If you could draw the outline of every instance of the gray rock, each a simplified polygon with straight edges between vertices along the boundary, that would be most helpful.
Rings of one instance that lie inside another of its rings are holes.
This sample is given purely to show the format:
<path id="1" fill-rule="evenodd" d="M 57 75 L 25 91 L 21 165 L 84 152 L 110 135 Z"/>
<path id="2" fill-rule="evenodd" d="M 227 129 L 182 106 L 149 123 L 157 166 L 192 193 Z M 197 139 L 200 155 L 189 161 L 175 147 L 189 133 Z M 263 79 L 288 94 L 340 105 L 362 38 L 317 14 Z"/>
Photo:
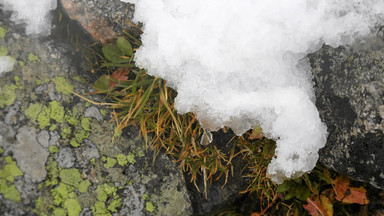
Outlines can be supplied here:
<path id="1" fill-rule="evenodd" d="M 95 118 L 98 122 L 99 120 L 99 122 L 103 120 L 103 117 L 100 112 L 98 108 L 94 106 L 90 106 L 92 107 L 88 107 L 85 111 L 84 116 L 90 118 Z"/>
<path id="2" fill-rule="evenodd" d="M 334 48 L 325 45 L 316 53 L 309 55 L 315 84 L 316 104 L 323 122 L 327 124 L 329 134 L 326 146 L 320 152 L 320 160 L 323 164 L 347 175 L 369 183 L 376 187 L 384 188 L 384 145 L 384 99 L 384 37 L 374 37 L 350 46 Z"/>
<path id="3" fill-rule="evenodd" d="M 47 148 L 49 147 L 49 143 L 50 137 L 49 132 L 47 130 L 43 130 L 38 134 L 37 139 L 39 143 L 42 147 Z"/>
<path id="4" fill-rule="evenodd" d="M 48 157 L 49 153 L 47 149 L 43 147 L 38 143 L 37 138 L 36 129 L 32 127 L 24 126 L 19 129 L 16 136 L 17 142 L 11 146 L 14 156 L 15 160 L 16 158 L 17 164 L 24 174 L 29 176 L 33 182 L 39 182 L 43 180 L 46 176 L 45 163 Z"/>
<path id="5" fill-rule="evenodd" d="M 73 154 L 73 153 L 69 147 L 61 148 L 56 159 L 57 163 L 58 163 L 59 167 L 64 168 L 70 168 L 75 164 L 75 160 L 76 160 Z"/>

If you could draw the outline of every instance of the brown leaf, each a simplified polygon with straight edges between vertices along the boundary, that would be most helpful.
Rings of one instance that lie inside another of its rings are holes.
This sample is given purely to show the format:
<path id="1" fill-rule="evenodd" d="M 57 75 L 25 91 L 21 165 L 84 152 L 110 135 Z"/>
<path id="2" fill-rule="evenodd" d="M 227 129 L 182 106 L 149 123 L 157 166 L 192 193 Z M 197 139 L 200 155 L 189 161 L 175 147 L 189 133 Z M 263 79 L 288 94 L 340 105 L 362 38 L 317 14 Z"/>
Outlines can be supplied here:
<path id="1" fill-rule="evenodd" d="M 117 84 L 121 82 L 119 81 L 124 81 L 128 80 L 128 75 L 130 71 L 130 68 L 119 68 L 113 72 L 111 76 L 111 79 L 109 84 L 110 86 L 110 88 L 114 88 L 116 85 Z M 116 81 L 118 82 L 115 82 Z"/>
<path id="2" fill-rule="evenodd" d="M 253 127 L 253 128 L 252 132 L 248 138 L 250 140 L 260 139 L 264 137 L 264 135 L 262 131 L 262 128 L 258 126 L 257 127 Z"/>
<path id="3" fill-rule="evenodd" d="M 304 209 L 306 209 L 311 216 L 327 216 L 326 212 L 325 212 L 321 203 L 318 198 L 309 198 L 305 201 L 307 201 L 307 204 L 303 204 Z"/>
<path id="4" fill-rule="evenodd" d="M 357 188 L 355 187 L 350 187 L 349 184 L 350 183 L 348 179 L 343 177 L 339 177 L 332 181 L 333 185 L 334 183 L 334 188 L 336 195 L 336 199 L 346 204 L 352 204 L 356 203 L 357 204 L 364 205 L 369 203 L 369 201 L 366 195 L 366 189 L 362 187 Z"/>
<path id="5" fill-rule="evenodd" d="M 333 205 L 330 198 L 324 195 L 320 195 L 320 199 L 322 207 L 322 208 L 324 211 L 326 215 L 331 216 L 332 216 L 334 212 L 333 207 Z"/>

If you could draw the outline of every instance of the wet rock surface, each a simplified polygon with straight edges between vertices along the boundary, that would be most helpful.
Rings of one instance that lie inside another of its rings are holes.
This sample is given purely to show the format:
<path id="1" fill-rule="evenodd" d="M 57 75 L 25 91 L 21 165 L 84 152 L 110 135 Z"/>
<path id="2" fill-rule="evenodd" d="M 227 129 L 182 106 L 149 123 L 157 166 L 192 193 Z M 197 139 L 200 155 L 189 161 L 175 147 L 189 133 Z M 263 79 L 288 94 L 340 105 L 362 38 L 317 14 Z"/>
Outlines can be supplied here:
<path id="1" fill-rule="evenodd" d="M 17 60 L 13 71 L 2 75 L 0 82 L 0 209 L 1 215 L 116 215 L 193 215 L 190 197 L 182 173 L 170 159 L 161 153 L 153 164 L 153 152 L 146 150 L 145 142 L 139 137 L 138 129 L 134 127 L 128 128 L 119 137 L 112 141 L 115 125 L 108 110 L 104 107 L 95 105 L 77 97 L 68 90 L 83 94 L 94 91 L 89 85 L 95 77 L 80 59 L 81 54 L 68 44 L 53 38 L 37 39 L 26 37 L 22 32 L 17 30 L 5 20 L 0 20 L 0 27 L 7 30 L 4 39 L 0 38 L 0 47 L 7 50 L 7 54 Z M 102 101 L 102 96 L 88 96 L 93 101 Z"/>
<path id="2" fill-rule="evenodd" d="M 326 146 L 320 152 L 320 161 L 327 166 L 354 178 L 367 182 L 376 187 L 384 188 L 384 136 L 383 132 L 384 126 L 384 38 L 380 34 L 376 37 L 367 39 L 349 46 L 334 48 L 325 45 L 317 52 L 309 56 L 314 77 L 316 100 L 316 105 L 319 110 L 322 121 L 327 124 L 329 134 Z"/>

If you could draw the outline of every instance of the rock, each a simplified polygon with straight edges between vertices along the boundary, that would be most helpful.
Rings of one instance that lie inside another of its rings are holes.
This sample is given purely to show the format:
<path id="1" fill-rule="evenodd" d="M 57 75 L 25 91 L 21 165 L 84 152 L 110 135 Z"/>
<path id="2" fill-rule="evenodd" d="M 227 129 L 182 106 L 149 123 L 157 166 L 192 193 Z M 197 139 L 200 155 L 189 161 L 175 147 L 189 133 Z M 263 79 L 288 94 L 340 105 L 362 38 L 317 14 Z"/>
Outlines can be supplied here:
<path id="1" fill-rule="evenodd" d="M 378 36 L 361 41 L 349 46 L 334 48 L 325 45 L 319 51 L 308 56 L 310 60 L 315 85 L 316 103 L 322 121 L 326 123 L 329 134 L 326 146 L 320 152 L 320 162 L 336 170 L 354 178 L 367 182 L 376 187 L 384 188 L 384 136 L 383 132 L 384 126 L 384 38 Z"/>
<path id="2" fill-rule="evenodd" d="M 133 33 L 138 31 L 127 23 L 131 23 L 132 17 L 133 19 L 134 6 L 130 4 L 122 2 L 119 0 L 87 0 L 83 1 L 75 0 L 61 0 L 62 6 L 70 18 L 78 21 L 85 30 L 95 39 L 100 41 L 104 43 L 111 39 L 113 39 L 122 34 L 124 29 L 129 29 Z"/>
<path id="3" fill-rule="evenodd" d="M 70 168 L 74 166 L 76 160 L 70 148 L 69 148 L 66 147 L 59 150 L 58 156 L 56 159 L 57 162 L 59 167 L 64 168 Z"/>

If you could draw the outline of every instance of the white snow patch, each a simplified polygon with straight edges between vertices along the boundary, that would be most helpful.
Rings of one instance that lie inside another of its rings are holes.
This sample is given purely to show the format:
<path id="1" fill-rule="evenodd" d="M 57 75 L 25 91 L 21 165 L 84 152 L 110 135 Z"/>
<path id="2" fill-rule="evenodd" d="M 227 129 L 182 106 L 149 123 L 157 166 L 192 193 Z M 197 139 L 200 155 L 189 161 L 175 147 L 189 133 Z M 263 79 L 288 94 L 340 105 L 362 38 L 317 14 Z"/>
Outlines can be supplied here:
<path id="1" fill-rule="evenodd" d="M 372 26 L 383 20 L 384 0 L 297 0 L 293 1 L 281 0 L 269 1 L 241 0 L 124 0 L 135 4 L 135 20 L 144 23 L 142 39 L 143 45 L 137 52 L 135 59 L 138 65 L 146 68 L 148 73 L 167 80 L 168 85 L 177 90 L 176 108 L 180 114 L 191 112 L 196 113 L 202 126 L 213 132 L 225 126 L 229 126 L 239 135 L 256 125 L 260 125 L 267 136 L 277 141 L 276 154 L 268 168 L 268 173 L 274 182 L 281 183 L 284 179 L 297 177 L 313 169 L 318 159 L 318 150 L 325 145 L 327 136 L 326 126 L 320 120 L 318 111 L 315 107 L 310 68 L 305 55 L 316 50 L 324 43 L 334 46 L 349 43 L 370 33 Z"/>
<path id="2" fill-rule="evenodd" d="M 0 56 L 0 76 L 4 73 L 6 73 L 12 71 L 15 63 L 15 59 L 13 57 L 9 56 Z"/>
<path id="3" fill-rule="evenodd" d="M 26 24 L 26 33 L 32 35 L 37 35 L 46 36 L 50 34 L 52 28 L 49 14 L 51 10 L 54 10 L 57 6 L 57 0 L 0 0 L 0 7 L 4 10 L 9 11 L 13 11 L 11 16 L 11 20 L 18 24 L 22 23 Z"/>

